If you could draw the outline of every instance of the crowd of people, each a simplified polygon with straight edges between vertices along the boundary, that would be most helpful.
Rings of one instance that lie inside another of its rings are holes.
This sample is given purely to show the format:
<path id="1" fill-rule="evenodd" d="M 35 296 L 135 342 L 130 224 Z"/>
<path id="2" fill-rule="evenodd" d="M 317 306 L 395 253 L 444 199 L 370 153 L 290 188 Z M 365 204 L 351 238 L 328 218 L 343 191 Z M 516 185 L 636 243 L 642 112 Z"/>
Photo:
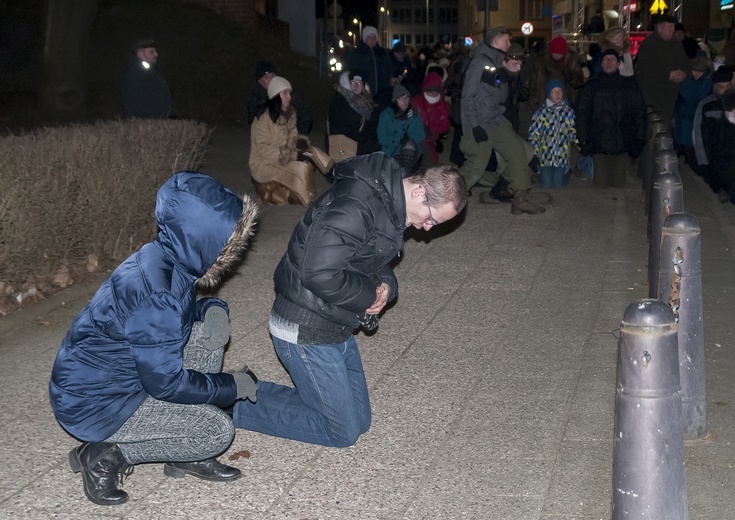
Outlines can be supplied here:
<path id="1" fill-rule="evenodd" d="M 492 188 L 480 194 L 480 202 L 508 202 L 512 213 L 542 214 L 545 210 L 527 195 L 536 175 L 543 188 L 560 189 L 567 185 L 575 168 L 591 170 L 594 187 L 623 187 L 631 162 L 644 150 L 648 107 L 654 108 L 672 129 L 678 151 L 725 201 L 735 202 L 735 62 L 717 62 L 686 45 L 673 16 L 660 17 L 633 61 L 628 36 L 622 28 L 600 29 L 600 49 L 589 61 L 559 35 L 539 55 L 527 56 L 504 25 L 491 28 L 476 47 L 414 61 L 411 50 L 399 41 L 389 52 L 379 47 L 375 27 L 365 27 L 362 40 L 336 83 L 329 110 L 324 150 L 308 139 L 315 122 L 308 105 L 269 61 L 258 61 L 248 111 L 251 134 L 249 170 L 262 204 L 307 206 L 274 273 L 275 297 L 268 323 L 275 350 L 294 385 L 282 385 L 259 379 L 247 365 L 231 373 L 221 372 L 225 347 L 230 339 L 229 306 L 217 297 L 197 298 L 197 291 L 214 291 L 240 259 L 253 232 L 258 206 L 248 195 L 240 197 L 206 175 L 191 171 L 175 173 L 158 191 L 155 214 L 159 235 L 117 267 L 74 321 L 60 347 L 48 385 L 51 405 L 61 426 L 82 442 L 68 454 L 71 469 L 82 474 L 84 494 L 97 505 L 117 505 L 129 500 L 119 483 L 137 463 L 162 462 L 167 476 L 232 482 L 241 472 L 216 460 L 231 444 L 236 427 L 330 447 L 348 447 L 370 428 L 371 414 L 367 385 L 354 332 L 375 330 L 385 306 L 397 297 L 398 283 L 390 263 L 402 251 L 405 228 L 430 229 L 459 215 L 476 185 Z M 128 116 L 160 119 L 177 117 L 167 85 L 156 69 L 158 45 L 152 39 L 134 45 L 134 59 L 122 85 Z M 317 197 L 314 168 L 328 176 L 334 186 Z M 527 131 L 521 129 L 520 104 L 529 103 L 533 113 Z M 447 165 L 438 162 L 449 130 L 454 133 Z"/>

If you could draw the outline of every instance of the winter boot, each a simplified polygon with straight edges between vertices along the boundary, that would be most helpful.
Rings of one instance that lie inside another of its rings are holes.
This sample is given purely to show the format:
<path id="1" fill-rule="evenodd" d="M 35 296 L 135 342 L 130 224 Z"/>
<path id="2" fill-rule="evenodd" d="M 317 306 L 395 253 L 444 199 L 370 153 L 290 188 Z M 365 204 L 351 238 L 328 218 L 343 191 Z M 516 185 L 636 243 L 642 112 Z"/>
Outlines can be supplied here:
<path id="1" fill-rule="evenodd" d="M 520 214 L 524 212 L 531 214 L 539 214 L 545 212 L 545 207 L 534 204 L 529 200 L 527 191 L 523 190 L 516 190 L 513 195 L 511 207 L 511 214 Z"/>
<path id="2" fill-rule="evenodd" d="M 115 505 L 125 503 L 129 498 L 127 493 L 117 488 L 122 473 L 129 474 L 126 470 L 133 467 L 127 464 L 118 445 L 107 443 L 92 443 L 86 442 L 72 450 L 69 454 L 69 461 L 73 472 L 82 472 L 83 485 L 85 494 L 90 501 L 99 505 Z"/>
<path id="3" fill-rule="evenodd" d="M 242 475 L 239 469 L 220 463 L 216 458 L 212 458 L 198 462 L 169 462 L 164 465 L 164 474 L 169 477 L 182 478 L 187 474 L 204 480 L 215 481 L 232 481 L 241 477 Z"/>
<path id="4" fill-rule="evenodd" d="M 499 176 L 498 180 L 484 198 L 481 194 L 481 202 L 486 202 L 486 197 L 493 200 L 488 202 L 501 202 L 510 203 L 513 198 L 513 194 L 509 190 L 510 183 L 503 176 Z"/>

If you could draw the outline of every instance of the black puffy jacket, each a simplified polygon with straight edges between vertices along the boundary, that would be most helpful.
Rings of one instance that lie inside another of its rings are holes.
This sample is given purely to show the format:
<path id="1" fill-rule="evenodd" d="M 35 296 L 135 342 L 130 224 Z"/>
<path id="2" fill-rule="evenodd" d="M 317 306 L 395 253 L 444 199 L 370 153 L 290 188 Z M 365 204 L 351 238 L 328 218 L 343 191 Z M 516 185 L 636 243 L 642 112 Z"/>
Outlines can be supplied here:
<path id="1" fill-rule="evenodd" d="M 337 164 L 334 171 L 337 183 L 314 202 L 294 229 L 286 252 L 277 266 L 274 277 L 277 300 L 284 299 L 299 308 L 304 309 L 334 324 L 355 329 L 359 324 L 358 316 L 371 306 L 376 298 L 375 273 L 390 286 L 390 301 L 397 296 L 397 279 L 388 263 L 402 251 L 406 216 L 406 206 L 402 178 L 404 170 L 395 160 L 387 158 L 381 151 L 369 155 L 355 157 Z M 298 322 L 297 312 L 283 318 Z"/>
<path id="2" fill-rule="evenodd" d="M 646 135 L 646 109 L 640 89 L 634 79 L 621 76 L 617 70 L 610 74 L 603 73 L 587 82 L 579 91 L 575 105 L 575 121 L 578 139 L 584 153 L 599 153 L 612 155 L 631 152 L 637 141 L 644 142 Z"/>

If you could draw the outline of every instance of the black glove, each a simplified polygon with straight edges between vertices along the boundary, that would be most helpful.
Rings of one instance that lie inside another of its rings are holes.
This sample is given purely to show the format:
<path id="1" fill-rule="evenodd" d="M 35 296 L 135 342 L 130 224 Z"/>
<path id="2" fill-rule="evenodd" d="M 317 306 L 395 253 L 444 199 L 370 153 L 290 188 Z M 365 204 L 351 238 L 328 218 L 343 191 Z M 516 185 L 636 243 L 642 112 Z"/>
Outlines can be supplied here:
<path id="1" fill-rule="evenodd" d="M 485 130 L 480 126 L 475 126 L 472 130 L 473 136 L 476 142 L 479 143 L 484 142 L 488 140 L 488 136 Z"/>
<path id="2" fill-rule="evenodd" d="M 443 143 L 441 138 L 440 138 L 435 141 L 435 149 L 438 154 L 440 154 L 443 152 L 444 148 Z"/>
<path id="3" fill-rule="evenodd" d="M 308 142 L 305 138 L 301 137 L 298 138 L 297 137 L 294 144 L 296 149 L 301 152 L 307 151 L 309 147 L 309 143 Z"/>
<path id="4" fill-rule="evenodd" d="M 483 71 L 481 77 L 481 81 L 491 86 L 495 87 L 499 87 L 501 84 L 501 78 L 496 68 L 494 67 L 486 67 Z"/>
<path id="5" fill-rule="evenodd" d="M 222 307 L 218 305 L 213 305 L 207 309 L 205 313 L 202 330 L 202 336 L 204 339 L 204 347 L 209 350 L 216 350 L 226 344 L 229 340 L 231 331 L 227 311 Z"/>
<path id="6" fill-rule="evenodd" d="M 628 155 L 632 158 L 636 158 L 640 156 L 643 150 L 645 142 L 643 140 L 637 139 L 632 144 L 629 149 Z"/>
<path id="7" fill-rule="evenodd" d="M 418 146 L 416 142 L 410 139 L 408 139 L 401 147 L 397 156 L 396 159 L 401 166 L 411 173 L 412 169 L 418 158 Z"/>
<path id="8" fill-rule="evenodd" d="M 237 389 L 237 393 L 236 400 L 242 400 L 247 399 L 254 403 L 257 401 L 256 393 L 257 389 L 256 384 L 258 380 L 257 376 L 246 366 L 232 373 Z"/>
<path id="9" fill-rule="evenodd" d="M 359 318 L 360 325 L 364 330 L 369 332 L 374 330 L 378 327 L 379 321 L 379 314 L 370 314 L 364 313 L 362 317 Z"/>

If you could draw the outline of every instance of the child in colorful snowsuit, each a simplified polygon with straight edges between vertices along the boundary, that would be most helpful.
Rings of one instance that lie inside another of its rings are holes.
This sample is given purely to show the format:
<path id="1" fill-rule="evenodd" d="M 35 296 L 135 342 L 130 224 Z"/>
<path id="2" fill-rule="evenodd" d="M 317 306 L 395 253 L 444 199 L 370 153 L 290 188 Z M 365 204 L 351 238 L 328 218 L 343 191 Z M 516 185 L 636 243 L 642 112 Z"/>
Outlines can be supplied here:
<path id="1" fill-rule="evenodd" d="M 574 112 L 564 97 L 563 85 L 560 80 L 553 79 L 547 82 L 545 103 L 534 113 L 529 131 L 529 141 L 540 160 L 540 184 L 545 188 L 562 188 L 569 182 L 570 156 L 572 145 L 577 144 Z"/>

